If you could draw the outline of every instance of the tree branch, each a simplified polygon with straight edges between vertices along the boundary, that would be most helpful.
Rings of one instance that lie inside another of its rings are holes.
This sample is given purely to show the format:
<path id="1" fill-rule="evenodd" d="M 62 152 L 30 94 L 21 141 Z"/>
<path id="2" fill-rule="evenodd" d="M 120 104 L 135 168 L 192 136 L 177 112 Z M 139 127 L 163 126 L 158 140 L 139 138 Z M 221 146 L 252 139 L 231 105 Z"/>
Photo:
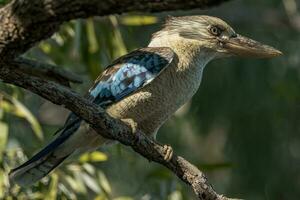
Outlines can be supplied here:
<path id="1" fill-rule="evenodd" d="M 191 186 L 199 200 L 225 200 L 229 199 L 216 193 L 208 182 L 204 174 L 196 167 L 181 157 L 174 154 L 172 159 L 168 162 L 164 160 L 165 153 L 163 146 L 147 136 L 139 130 L 133 131 L 130 126 L 129 126 L 120 120 L 112 118 L 99 106 L 89 101 L 73 91 L 54 82 L 44 80 L 39 77 L 35 77 L 18 70 L 18 63 L 14 62 L 9 64 L 2 64 L 0 70 L 0 77 L 4 82 L 13 84 L 29 90 L 58 105 L 62 105 L 87 121 L 95 131 L 104 137 L 109 139 L 116 140 L 125 145 L 130 146 L 137 152 L 149 160 L 159 163 L 170 169 L 175 174 L 184 182 Z"/>
<path id="2" fill-rule="evenodd" d="M 70 82 L 77 83 L 82 83 L 82 80 L 80 76 L 70 71 L 68 71 L 64 69 L 53 65 L 32 60 L 24 58 L 19 58 L 14 60 L 17 64 L 18 69 L 32 75 L 47 79 L 58 83 L 65 86 L 70 87 Z"/>
<path id="3" fill-rule="evenodd" d="M 55 32 L 56 32 L 61 24 L 72 19 L 83 18 L 94 16 L 103 16 L 113 14 L 117 14 L 135 11 L 144 12 L 156 12 L 176 10 L 182 10 L 198 8 L 204 8 L 217 5 L 228 0 L 142 0 L 91 0 L 87 1 L 79 0 L 21 0 L 23 1 L 13 0 L 11 3 L 0 9 L 0 59 L 10 59 L 18 56 L 26 51 L 40 41 L 49 37 Z"/>

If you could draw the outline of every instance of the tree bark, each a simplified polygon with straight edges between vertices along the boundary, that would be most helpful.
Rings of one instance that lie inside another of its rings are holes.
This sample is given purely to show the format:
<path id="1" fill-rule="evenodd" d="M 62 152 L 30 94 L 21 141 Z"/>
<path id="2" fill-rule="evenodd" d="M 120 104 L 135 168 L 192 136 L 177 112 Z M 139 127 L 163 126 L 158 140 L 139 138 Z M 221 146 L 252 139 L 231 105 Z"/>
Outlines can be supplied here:
<path id="1" fill-rule="evenodd" d="M 58 30 L 59 27 L 63 22 L 79 18 L 84 18 L 92 16 L 103 16 L 113 14 L 119 14 L 133 11 L 146 12 L 156 12 L 200 8 L 204 8 L 217 5 L 228 0 L 90 0 L 86 1 L 82 0 L 14 0 L 0 10 L 0 59 L 10 59 L 23 53 L 40 41 L 49 37 Z"/>
<path id="2" fill-rule="evenodd" d="M 49 38 L 51 35 L 57 31 L 62 23 L 69 20 L 79 18 L 84 18 L 92 16 L 103 16 L 113 14 L 119 14 L 132 11 L 149 12 L 156 12 L 209 7 L 227 1 L 225 0 L 144 0 L 91 0 L 89 1 L 79 0 L 14 0 L 0 9 L 0 78 L 5 82 L 10 83 L 29 90 L 54 103 L 65 107 L 72 111 L 90 124 L 98 133 L 107 138 L 117 140 L 123 144 L 130 146 L 137 152 L 149 160 L 157 162 L 168 168 L 193 189 L 198 199 L 205 200 L 222 200 L 229 199 L 216 193 L 208 182 L 204 174 L 196 167 L 181 157 L 174 155 L 172 159 L 168 162 L 163 159 L 165 155 L 163 146 L 145 135 L 138 130 L 132 130 L 131 127 L 119 120 L 112 118 L 100 107 L 90 102 L 73 91 L 59 84 L 67 85 L 65 81 L 79 81 L 77 76 L 65 76 L 58 70 L 49 65 L 46 65 L 32 61 L 20 60 L 19 56 L 42 40 Z M 40 71 L 37 70 L 37 65 L 41 67 Z M 51 72 L 49 76 L 49 69 Z"/>

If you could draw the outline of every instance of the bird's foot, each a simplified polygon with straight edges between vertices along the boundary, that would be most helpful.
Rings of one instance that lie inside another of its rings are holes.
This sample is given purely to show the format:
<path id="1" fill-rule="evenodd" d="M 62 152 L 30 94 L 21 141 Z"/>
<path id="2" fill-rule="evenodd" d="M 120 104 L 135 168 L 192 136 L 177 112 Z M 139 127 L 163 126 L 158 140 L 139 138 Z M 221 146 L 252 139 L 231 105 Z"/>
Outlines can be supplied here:
<path id="1" fill-rule="evenodd" d="M 135 133 L 137 128 L 137 124 L 133 119 L 127 118 L 125 119 L 121 119 L 121 121 L 122 121 L 126 124 L 131 127 L 132 131 L 132 133 Z"/>
<path id="2" fill-rule="evenodd" d="M 164 156 L 164 160 L 168 162 L 172 159 L 173 155 L 173 150 L 171 146 L 169 145 L 164 145 L 164 151 L 165 155 Z"/>

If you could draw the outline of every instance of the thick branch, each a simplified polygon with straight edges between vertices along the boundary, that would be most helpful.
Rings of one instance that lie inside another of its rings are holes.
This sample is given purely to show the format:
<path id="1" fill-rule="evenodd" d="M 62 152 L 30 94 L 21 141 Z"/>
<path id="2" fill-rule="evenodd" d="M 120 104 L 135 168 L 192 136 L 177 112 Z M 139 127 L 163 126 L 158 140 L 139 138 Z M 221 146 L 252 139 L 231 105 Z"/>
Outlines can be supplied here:
<path id="1" fill-rule="evenodd" d="M 191 186 L 199 199 L 204 200 L 225 200 L 227 198 L 217 194 L 207 180 L 204 174 L 196 167 L 181 157 L 174 155 L 170 162 L 166 162 L 164 159 L 165 154 L 163 146 L 139 131 L 134 132 L 131 128 L 120 120 L 115 119 L 111 117 L 100 107 L 87 100 L 71 90 L 56 83 L 32 76 L 17 70 L 17 63 L 12 63 L 8 66 L 3 63 L 0 69 L 0 78 L 5 82 L 19 86 L 29 90 L 43 97 L 56 104 L 64 106 L 75 113 L 86 121 L 100 134 L 104 137 L 118 141 L 125 145 L 131 146 L 134 150 L 149 160 L 157 162 L 172 170 L 179 178 Z"/>
<path id="2" fill-rule="evenodd" d="M 54 81 L 60 84 L 68 87 L 70 86 L 70 82 L 77 83 L 82 83 L 82 80 L 80 76 L 75 74 L 72 72 L 56 66 L 50 64 L 44 63 L 24 58 L 19 58 L 14 61 L 18 64 L 17 65 L 18 69 L 32 75 L 40 77 L 49 80 Z"/>
<path id="3" fill-rule="evenodd" d="M 84 18 L 92 16 L 101 16 L 124 13 L 133 11 L 146 12 L 155 12 L 177 10 L 200 8 L 203 8 L 215 5 L 226 1 L 228 0 L 142 0 L 90 0 L 86 1 L 82 0 L 24 0 L 20 1 L 14 0 L 6 6 L 0 9 L 0 59 L 9 59 L 17 56 L 23 53 L 40 41 L 49 37 L 58 30 L 59 26 L 64 22 L 73 19 L 80 18 Z"/>

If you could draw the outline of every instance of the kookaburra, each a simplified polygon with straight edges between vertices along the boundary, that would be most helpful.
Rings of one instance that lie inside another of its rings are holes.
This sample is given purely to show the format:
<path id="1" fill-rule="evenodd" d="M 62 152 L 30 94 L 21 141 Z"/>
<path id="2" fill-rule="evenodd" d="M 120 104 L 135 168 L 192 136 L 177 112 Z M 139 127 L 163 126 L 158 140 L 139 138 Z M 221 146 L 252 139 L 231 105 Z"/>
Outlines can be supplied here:
<path id="1" fill-rule="evenodd" d="M 219 18 L 208 16 L 186 16 L 182 17 L 169 17 L 161 30 L 153 34 L 151 41 L 147 47 L 135 50 L 113 61 L 96 80 L 88 93 L 87 98 L 104 108 L 106 112 L 115 118 L 134 121 L 135 127 L 149 136 L 155 137 L 159 129 L 179 108 L 193 97 L 200 85 L 204 68 L 208 62 L 214 59 L 233 56 L 241 56 L 263 58 L 269 58 L 283 54 L 272 47 L 261 44 L 238 34 L 225 22 Z M 23 186 L 31 185 L 45 176 L 69 156 L 75 153 L 94 149 L 111 142 L 98 134 L 79 117 L 71 113 L 53 141 L 29 160 L 20 166 L 12 170 L 9 175 L 11 181 Z"/>

